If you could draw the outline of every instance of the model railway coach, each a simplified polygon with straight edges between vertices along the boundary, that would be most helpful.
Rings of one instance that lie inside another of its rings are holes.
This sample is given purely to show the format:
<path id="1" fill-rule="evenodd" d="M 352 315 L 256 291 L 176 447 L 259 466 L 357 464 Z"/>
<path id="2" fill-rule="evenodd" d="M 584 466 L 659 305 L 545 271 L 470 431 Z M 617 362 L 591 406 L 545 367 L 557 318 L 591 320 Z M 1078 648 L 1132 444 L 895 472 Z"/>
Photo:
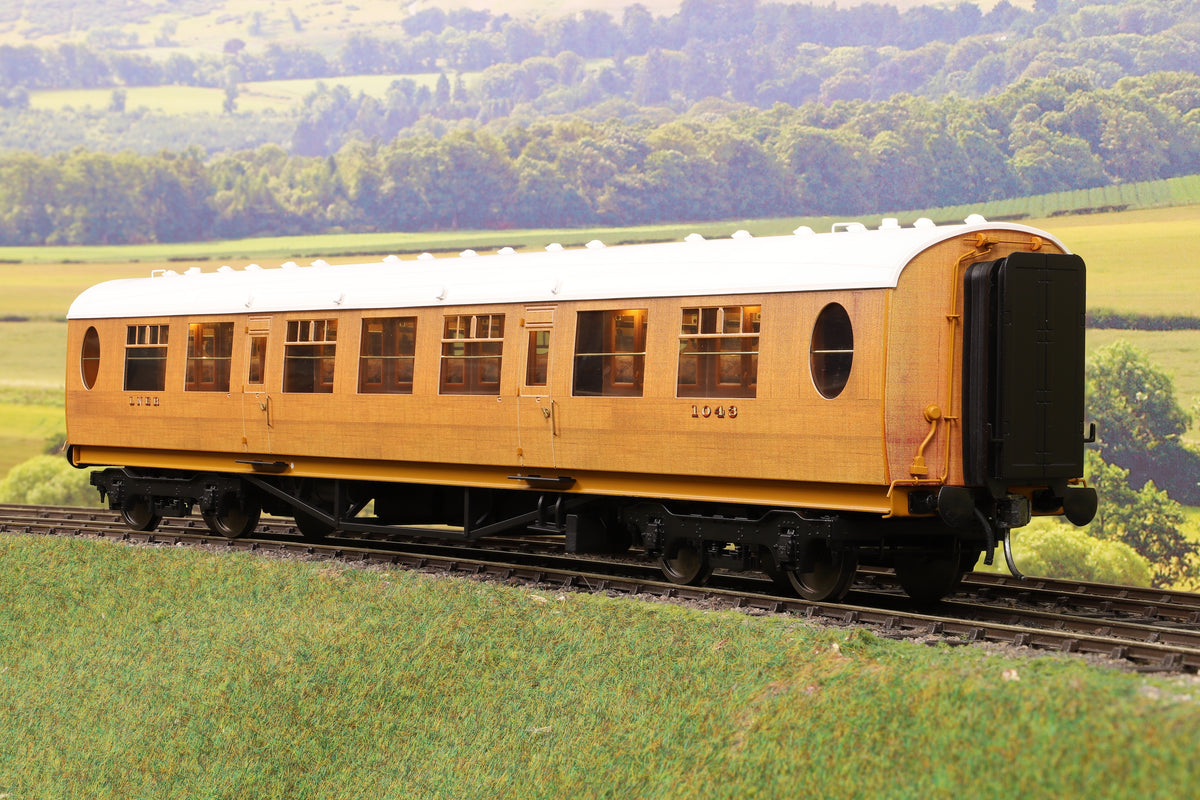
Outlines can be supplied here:
<path id="1" fill-rule="evenodd" d="M 1084 525 L 1096 510 L 1095 492 L 1081 485 L 1084 441 L 1084 263 L 1046 232 L 973 218 L 960 225 L 839 224 L 829 233 L 753 238 L 741 232 L 723 240 L 515 252 L 349 265 L 173 271 L 96 285 L 70 307 L 66 388 L 69 457 L 76 466 L 98 467 L 92 482 L 133 528 L 152 529 L 163 515 L 201 514 L 214 532 L 234 538 L 254 530 L 261 512 L 293 517 L 304 536 L 374 532 L 465 540 L 530 530 L 563 536 L 570 552 L 645 551 L 676 583 L 702 582 L 714 567 L 763 570 L 812 600 L 842 596 L 860 559 L 892 564 L 910 595 L 931 599 L 950 591 L 966 569 L 1034 515 L 1060 515 Z"/>

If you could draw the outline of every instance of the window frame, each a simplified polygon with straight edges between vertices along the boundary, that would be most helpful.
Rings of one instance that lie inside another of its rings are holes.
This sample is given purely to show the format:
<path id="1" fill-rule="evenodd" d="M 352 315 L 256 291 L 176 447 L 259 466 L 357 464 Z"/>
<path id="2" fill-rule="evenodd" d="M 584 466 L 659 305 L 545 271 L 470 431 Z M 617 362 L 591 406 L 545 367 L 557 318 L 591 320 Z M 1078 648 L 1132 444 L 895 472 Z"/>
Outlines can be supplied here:
<path id="1" fill-rule="evenodd" d="M 621 308 L 613 309 L 581 310 L 577 312 L 575 342 L 573 360 L 572 396 L 643 397 L 644 386 L 648 320 L 648 308 Z"/>
<path id="2" fill-rule="evenodd" d="M 123 390 L 137 392 L 164 391 L 166 384 L 166 370 L 169 351 L 170 323 L 140 323 L 127 325 Z"/>
<path id="3" fill-rule="evenodd" d="M 337 354 L 337 334 L 338 320 L 334 318 L 303 318 L 286 321 L 282 392 L 293 394 L 325 394 L 333 392 L 336 374 Z"/>
<path id="4" fill-rule="evenodd" d="M 200 321 L 188 323 L 188 346 L 186 358 L 184 391 L 196 392 L 229 392 L 231 385 L 231 370 L 235 327 L 233 321 Z M 206 344 L 210 341 L 212 346 L 210 351 Z"/>
<path id="5" fill-rule="evenodd" d="M 547 327 L 528 329 L 526 370 L 525 379 L 525 386 L 536 388 L 548 388 L 549 378 L 549 361 L 551 334 L 551 329 Z"/>
<path id="6" fill-rule="evenodd" d="M 418 328 L 418 317 L 414 315 L 399 316 L 375 316 L 362 318 L 359 361 L 358 392 L 362 394 L 412 394 L 415 371 L 416 340 Z M 378 332 L 371 331 L 371 326 L 379 325 Z"/>
<path id="7" fill-rule="evenodd" d="M 677 398 L 755 398 L 757 394 L 757 378 L 762 309 L 761 304 L 749 305 L 724 304 L 717 306 L 684 306 L 681 310 L 677 375 Z M 738 375 L 736 382 L 725 378 L 731 373 Z M 734 330 L 730 330 L 731 317 L 734 321 Z M 689 314 L 695 315 L 690 321 Z"/>
<path id="8" fill-rule="evenodd" d="M 503 369 L 503 346 L 505 331 L 505 312 L 488 312 L 484 313 L 449 314 L 444 316 L 440 362 L 439 395 L 472 395 L 499 396 Z"/>

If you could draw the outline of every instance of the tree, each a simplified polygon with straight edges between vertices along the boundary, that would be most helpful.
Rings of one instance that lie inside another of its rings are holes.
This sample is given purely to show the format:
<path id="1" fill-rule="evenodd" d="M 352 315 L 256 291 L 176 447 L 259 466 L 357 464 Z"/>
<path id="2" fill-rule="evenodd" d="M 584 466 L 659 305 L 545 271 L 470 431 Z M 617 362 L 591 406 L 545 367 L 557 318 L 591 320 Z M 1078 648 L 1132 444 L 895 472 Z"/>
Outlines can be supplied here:
<path id="1" fill-rule="evenodd" d="M 55 231 L 55 221 L 51 212 L 61 177 L 59 167 L 49 160 L 27 153 L 17 153 L 0 158 L 0 242 L 9 245 L 42 245 Z"/>
<path id="2" fill-rule="evenodd" d="M 624 7 L 621 24 L 621 31 L 626 54 L 633 55 L 646 53 L 652 45 L 655 32 L 655 19 L 646 7 L 638 3 Z"/>
<path id="3" fill-rule="evenodd" d="M 1171 377 L 1155 367 L 1144 353 L 1125 341 L 1118 341 L 1094 352 L 1087 362 L 1086 382 L 1089 416 L 1097 425 L 1100 451 L 1105 461 L 1127 469 L 1135 486 L 1152 480 L 1182 502 L 1193 504 L 1200 502 L 1200 492 L 1196 484 L 1200 471 L 1200 457 L 1183 446 L 1181 438 L 1191 422 L 1190 415 L 1177 402 Z"/>
<path id="4" fill-rule="evenodd" d="M 672 69 L 670 63 L 661 50 L 653 47 L 644 58 L 636 60 L 639 65 L 634 78 L 632 98 L 635 102 L 642 105 L 656 105 L 669 101 L 672 87 L 671 80 L 677 71 Z"/>
<path id="5" fill-rule="evenodd" d="M 5 478 L 0 481 L 0 502 L 35 505 L 100 506 L 98 491 L 90 485 L 90 471 L 75 469 L 61 456 L 39 455 L 13 467 Z"/>
<path id="6" fill-rule="evenodd" d="M 1182 507 L 1155 486 L 1153 481 L 1146 482 L 1140 490 L 1134 490 L 1129 483 L 1129 471 L 1106 463 L 1095 451 L 1087 451 L 1087 471 L 1089 483 L 1097 492 L 1101 502 L 1096 517 L 1087 529 L 1089 534 L 1103 540 L 1123 542 L 1150 561 L 1154 576 L 1154 585 L 1166 587 L 1192 582 L 1195 577 L 1193 570 L 1199 552 L 1196 544 L 1188 540 L 1181 531 L 1185 519 Z"/>
<path id="7" fill-rule="evenodd" d="M 1100 150 L 1107 172 L 1119 181 L 1128 182 L 1144 181 L 1162 177 L 1169 160 L 1167 145 L 1161 132 L 1153 125 L 1145 114 L 1125 109 L 1117 109 L 1105 120 L 1100 141 Z"/>
<path id="8" fill-rule="evenodd" d="M 51 237 L 64 244 L 104 244 L 124 242 L 144 242 L 152 239 L 139 199 L 139 188 L 142 182 L 140 158 L 131 152 L 114 155 L 75 150 L 64 159 L 59 173 L 60 181 L 56 187 L 55 232 Z"/>
<path id="9" fill-rule="evenodd" d="M 514 169 L 517 185 L 509 212 L 514 223 L 519 226 L 532 228 L 573 226 L 593 222 L 594 217 L 587 203 L 575 188 L 548 162 L 523 155 L 515 161 Z"/>
<path id="10" fill-rule="evenodd" d="M 780 157 L 786 167 L 794 196 L 805 213 L 834 214 L 857 214 L 869 210 L 868 193 L 870 170 L 865 157 L 868 145 L 864 138 L 850 131 L 831 131 L 809 126 L 791 126 L 781 132 L 777 146 Z"/>
<path id="11" fill-rule="evenodd" d="M 1013 541 L 1014 559 L 1022 573 L 1032 576 L 1138 586 L 1150 586 L 1153 578 L 1151 563 L 1131 547 L 1123 542 L 1097 539 L 1078 529 L 1063 524 L 1050 524 L 1027 527 L 1016 532 Z"/>
<path id="12" fill-rule="evenodd" d="M 214 214 L 208 203 L 210 186 L 205 164 L 205 153 L 197 146 L 192 146 L 180 153 L 164 151 L 153 157 L 144 160 L 142 165 L 141 208 L 153 232 L 152 239 L 158 242 L 195 241 L 210 234 Z"/>
<path id="13" fill-rule="evenodd" d="M 1085 140 L 1078 137 L 1048 131 L 1043 128 L 1029 136 L 1029 144 L 1016 148 L 1010 160 L 1013 171 L 1018 175 L 1028 192 L 1042 193 L 1092 187 L 1103 185 L 1106 181 L 1102 163 Z"/>

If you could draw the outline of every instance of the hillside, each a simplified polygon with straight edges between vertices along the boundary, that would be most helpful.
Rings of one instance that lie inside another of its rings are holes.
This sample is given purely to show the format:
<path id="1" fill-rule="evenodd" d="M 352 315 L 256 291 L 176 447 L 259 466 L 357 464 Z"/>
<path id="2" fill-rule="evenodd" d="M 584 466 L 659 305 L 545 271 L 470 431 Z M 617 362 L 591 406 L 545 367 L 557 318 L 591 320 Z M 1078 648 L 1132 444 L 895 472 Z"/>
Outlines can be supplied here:
<path id="1" fill-rule="evenodd" d="M 588 10 L 606 11 L 618 19 L 633 0 L 509 0 L 499 7 L 493 0 L 416 0 L 404 4 L 390 0 L 357 0 L 348 3 L 319 0 L 135 0 L 48 0 L 38 3 L 9 3 L 0 8 L 0 44 L 51 46 L 62 42 L 107 41 L 125 48 L 155 48 L 165 54 L 175 50 L 220 52 L 227 41 L 238 38 L 259 49 L 273 41 L 301 44 L 332 52 L 351 34 L 362 33 L 383 36 L 403 34 L 400 22 L 407 17 L 429 9 L 482 11 L 530 19 L 560 17 Z M 638 4 L 655 16 L 670 16 L 679 10 L 682 0 L 640 0 Z M 898 0 L 890 4 L 903 9 L 923 4 L 931 0 Z M 840 0 L 836 5 L 844 8 L 862 4 L 864 0 Z M 1033 3 L 1023 0 L 1016 6 L 1031 7 Z M 990 8 L 995 2 L 982 2 L 981 7 Z"/>
<path id="2" fill-rule="evenodd" d="M 114 11 L 112 28 L 89 27 L 84 44 L 0 46 L 0 245 L 33 245 L 165 242 L 336 232 L 598 226 L 782 216 L 856 215 L 1087 190 L 1200 174 L 1200 0 L 1138 0 L 1118 4 L 1063 0 L 1024 9 L 1002 1 L 986 11 L 971 4 L 855 7 L 734 0 L 687 0 L 672 15 L 656 16 L 644 6 L 530 20 L 490 11 L 414 9 L 395 23 L 377 20 L 370 33 L 345 32 L 385 6 L 300 5 L 312 22 L 293 7 L 250 7 L 235 18 L 251 30 L 214 51 L 187 54 L 176 23 L 159 29 L 157 50 L 125 23 L 175 6 L 130 3 Z M 295 34 L 319 30 L 340 44 L 334 53 L 283 39 L 280 13 Z M 56 18 L 64 35 L 94 22 L 94 8 L 64 5 Z M 182 5 L 195 19 L 236 20 L 213 4 Z M 36 19 L 29 6 L 10 26 Z"/>

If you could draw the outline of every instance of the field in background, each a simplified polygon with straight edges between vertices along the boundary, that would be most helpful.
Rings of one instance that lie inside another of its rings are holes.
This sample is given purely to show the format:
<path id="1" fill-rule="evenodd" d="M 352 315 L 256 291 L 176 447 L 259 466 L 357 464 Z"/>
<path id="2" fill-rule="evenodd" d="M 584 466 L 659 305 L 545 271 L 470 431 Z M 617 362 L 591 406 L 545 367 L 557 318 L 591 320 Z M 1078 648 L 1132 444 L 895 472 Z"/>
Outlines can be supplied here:
<path id="1" fill-rule="evenodd" d="M 239 268 L 255 260 L 270 269 L 291 258 L 305 265 L 320 255 L 337 264 L 368 260 L 366 255 L 335 257 L 339 253 L 375 254 L 402 253 L 407 259 L 424 250 L 449 256 L 469 247 L 483 253 L 507 246 L 538 249 L 553 241 L 576 247 L 596 238 L 613 245 L 630 241 L 677 240 L 695 231 L 713 239 L 743 227 L 757 235 L 784 234 L 801 224 L 828 231 L 832 218 L 812 220 L 783 219 L 617 229 L 454 232 L 430 234 L 382 234 L 258 239 L 234 242 L 80 248 L 0 248 L 0 320 L 22 318 L 26 322 L 0 322 L 0 474 L 43 449 L 46 439 L 65 430 L 62 407 L 66 332 L 62 319 L 75 296 L 92 284 L 115 278 L 148 276 L 154 268 L 182 271 L 194 266 L 210 272 L 226 262 Z M 1027 223 L 1048 230 L 1085 258 L 1089 269 L 1089 309 L 1103 308 L 1126 313 L 1199 315 L 1200 271 L 1192 267 L 1196 232 L 1200 227 L 1200 205 L 1183 207 L 1032 220 Z M 1173 376 L 1178 400 L 1187 409 L 1200 397 L 1200 331 L 1133 331 L 1093 330 L 1088 333 L 1089 350 L 1122 338 L 1147 351 L 1155 364 Z M 8 263 L 40 257 L 78 263 Z M 1200 439 L 1199 420 L 1187 435 Z M 186 256 L 210 259 L 192 262 L 176 260 Z M 877 225 L 880 218 L 867 218 L 867 224 Z"/>
<path id="2" fill-rule="evenodd" d="M 740 228 L 759 236 L 785 234 L 804 224 L 816 230 L 826 230 L 841 217 L 741 220 L 603 228 L 494 230 L 482 231 L 462 230 L 454 231 L 330 234 L 321 235 L 266 237 L 241 240 L 159 244 L 74 246 L 0 247 L 0 276 L 21 264 L 148 263 L 150 268 L 183 269 L 175 262 L 212 261 L 241 265 L 256 259 L 273 259 L 276 264 L 292 258 L 300 263 L 319 257 L 348 262 L 359 256 L 414 255 L 424 252 L 449 255 L 470 248 L 486 253 L 508 245 L 518 249 L 538 249 L 554 242 L 567 246 L 579 246 L 595 239 L 611 245 L 635 242 L 680 240 L 694 232 L 710 238 L 728 236 Z"/>
<path id="3" fill-rule="evenodd" d="M 338 52 L 352 33 L 363 33 L 386 39 L 408 38 L 400 24 L 409 14 L 435 7 L 450 11 L 466 8 L 521 18 L 559 18 L 587 10 L 607 11 L 620 25 L 623 11 L 633 0 L 506 0 L 501 7 L 493 0 L 415 0 L 401 4 L 391 0 L 355 0 L 351 4 L 328 0 L 231 0 L 204 14 L 191 9 L 174 10 L 175 3 L 144 4 L 158 13 L 147 13 L 140 24 L 121 25 L 122 32 L 137 34 L 139 43 L 147 46 L 159 37 L 165 25 L 173 27 L 170 47 L 146 48 L 165 59 L 172 53 L 221 52 L 226 42 L 232 39 L 243 39 L 250 50 L 259 51 L 272 42 L 288 42 L 315 48 L 331 54 Z M 83 41 L 88 31 L 78 30 L 68 34 L 28 37 L 28 25 L 20 19 L 0 24 L 0 44 L 19 46 L 32 43 L 48 48 L 63 41 Z M 656 16 L 671 16 L 679 11 L 681 0 L 638 0 L 640 4 Z M 888 0 L 901 10 L 930 4 L 930 0 Z M 837 0 L 834 5 L 848 7 L 862 4 L 862 0 Z M 986 12 L 996 4 L 995 0 L 981 0 L 977 4 Z M 1012 5 L 1030 9 L 1034 0 L 1016 0 Z"/>
<path id="4" fill-rule="evenodd" d="M 345 86 L 353 96 L 359 93 L 382 99 L 393 81 L 400 79 L 410 79 L 433 90 L 439 73 L 422 74 L 349 76 L 323 79 L 304 79 L 238 83 L 237 111 L 287 113 L 299 107 L 303 99 L 317 88 L 317 83 Z M 225 100 L 225 89 L 191 86 L 168 86 L 146 87 L 134 86 L 124 88 L 126 109 L 132 111 L 142 108 L 166 114 L 222 114 Z M 110 88 L 87 89 L 39 90 L 30 93 L 30 107 L 39 110 L 61 110 L 65 108 L 102 110 L 109 107 L 114 89 Z M 477 73 L 462 76 L 468 84 Z"/>
<path id="5" fill-rule="evenodd" d="M 1200 270 L 1196 269 L 1196 245 L 1200 224 L 1200 204 L 1170 208 L 1059 217 L 1029 222 L 1055 235 L 1084 258 L 1088 267 L 1088 309 L 1107 309 L 1125 313 L 1200 316 Z"/>
<path id="6" fill-rule="evenodd" d="M 1200 203 L 1200 174 L 1173 178 L 1111 185 L 1086 189 L 1064 191 L 946 208 L 932 209 L 921 213 L 938 221 L 945 219 L 959 219 L 971 213 L 981 213 L 990 218 L 999 219 L 1046 219 L 1062 215 L 1098 214 L 1108 211 L 1121 211 L 1148 208 L 1178 206 Z"/>
<path id="7" fill-rule="evenodd" d="M 42 452 L 48 438 L 65 431 L 63 396 L 65 361 L 66 325 L 60 322 L 33 321 L 29 322 L 0 322 L 0 478 L 13 466 Z"/>

